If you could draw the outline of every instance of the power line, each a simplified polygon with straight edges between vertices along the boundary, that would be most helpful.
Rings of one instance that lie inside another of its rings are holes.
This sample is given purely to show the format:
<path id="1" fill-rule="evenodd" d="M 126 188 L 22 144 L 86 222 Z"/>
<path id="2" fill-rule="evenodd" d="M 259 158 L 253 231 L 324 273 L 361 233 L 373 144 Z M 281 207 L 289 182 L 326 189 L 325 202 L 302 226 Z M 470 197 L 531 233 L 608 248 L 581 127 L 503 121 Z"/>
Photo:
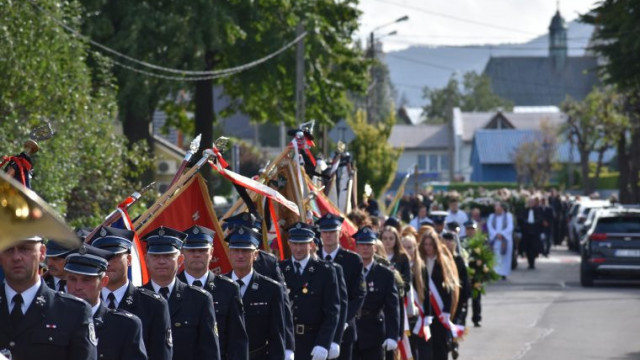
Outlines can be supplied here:
<path id="1" fill-rule="evenodd" d="M 307 35 L 307 31 L 301 34 L 293 40 L 278 50 L 264 57 L 242 65 L 230 68 L 210 71 L 196 71 L 175 69 L 160 66 L 136 59 L 97 42 L 84 35 L 67 25 L 62 21 L 32 1 L 29 2 L 37 9 L 46 15 L 59 25 L 74 35 L 107 52 L 142 66 L 159 71 L 163 71 L 169 73 L 183 75 L 181 76 L 169 76 L 157 74 L 134 68 L 113 60 L 114 64 L 133 71 L 147 75 L 169 80 L 194 81 L 213 79 L 238 73 L 247 70 L 263 63 L 282 53 L 302 39 Z M 201 76 L 196 78 L 192 78 L 188 76 Z"/>
<path id="2" fill-rule="evenodd" d="M 465 49 L 478 50 L 497 51 L 504 50 L 523 51 L 548 50 L 548 47 L 525 47 L 511 46 L 508 44 L 482 45 L 451 45 L 429 44 L 412 41 L 405 40 L 394 38 L 390 38 L 386 41 L 392 42 L 424 47 L 435 48 Z M 568 47 L 567 50 L 584 50 L 591 49 L 588 47 L 581 47 Z"/>
<path id="3" fill-rule="evenodd" d="M 391 54 L 385 54 L 385 56 L 395 58 L 409 62 L 411 62 L 431 67 L 442 70 L 455 72 L 457 69 L 452 68 L 419 60 L 404 57 L 399 55 Z"/>
<path id="4" fill-rule="evenodd" d="M 425 13 L 430 15 L 437 16 L 471 24 L 493 28 L 503 30 L 525 34 L 532 35 L 536 35 L 529 32 L 517 29 L 510 28 L 488 23 L 480 22 L 475 20 L 467 19 L 447 14 L 436 12 L 413 6 L 408 5 L 386 0 L 376 0 L 379 2 L 385 3 Z"/>

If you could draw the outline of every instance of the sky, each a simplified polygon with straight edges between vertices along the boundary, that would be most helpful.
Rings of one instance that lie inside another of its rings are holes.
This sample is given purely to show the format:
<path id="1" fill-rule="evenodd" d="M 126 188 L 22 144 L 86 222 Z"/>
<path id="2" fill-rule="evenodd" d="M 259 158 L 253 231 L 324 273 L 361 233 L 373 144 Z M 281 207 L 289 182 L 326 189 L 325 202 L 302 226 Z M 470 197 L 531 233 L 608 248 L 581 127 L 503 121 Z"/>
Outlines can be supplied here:
<path id="1" fill-rule="evenodd" d="M 412 45 L 458 45 L 479 44 L 522 43 L 542 34 L 547 34 L 551 18 L 559 5 L 560 12 L 567 22 L 574 20 L 581 14 L 593 8 L 596 2 L 591 0 L 506 0 L 360 0 L 359 8 L 363 11 L 360 20 L 360 32 L 358 36 L 366 45 L 366 40 L 372 30 L 379 26 L 391 23 L 402 16 L 409 15 L 409 20 L 389 25 L 375 31 L 374 35 L 382 40 L 384 52 L 401 50 Z M 393 31 L 397 31 L 396 35 L 384 36 Z"/>

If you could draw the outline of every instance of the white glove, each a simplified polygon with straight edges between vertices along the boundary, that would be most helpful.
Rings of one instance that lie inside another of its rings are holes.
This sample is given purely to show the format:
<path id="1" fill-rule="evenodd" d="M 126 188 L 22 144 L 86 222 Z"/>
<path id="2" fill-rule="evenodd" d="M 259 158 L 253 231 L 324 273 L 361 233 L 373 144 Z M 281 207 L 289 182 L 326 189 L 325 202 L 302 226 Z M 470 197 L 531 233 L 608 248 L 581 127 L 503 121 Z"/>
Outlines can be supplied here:
<path id="1" fill-rule="evenodd" d="M 388 339 L 387 339 L 383 342 L 382 346 L 385 351 L 392 351 L 397 349 L 397 341 L 394 340 L 390 338 Z"/>
<path id="2" fill-rule="evenodd" d="M 289 349 L 285 350 L 285 360 L 294 360 L 294 351 L 292 350 L 287 350 Z"/>
<path id="3" fill-rule="evenodd" d="M 446 313 L 444 312 L 440 314 L 440 320 L 445 323 L 448 323 L 450 319 L 450 313 Z"/>
<path id="4" fill-rule="evenodd" d="M 328 355 L 328 350 L 320 346 L 315 346 L 312 350 L 311 354 L 312 356 L 312 360 L 326 360 Z"/>
<path id="5" fill-rule="evenodd" d="M 340 353 L 340 348 L 339 344 L 335 343 L 331 343 L 331 345 L 329 351 L 328 359 L 335 359 L 339 357 Z"/>
<path id="6" fill-rule="evenodd" d="M 427 325 L 431 325 L 433 322 L 433 316 L 427 316 L 425 321 Z"/>

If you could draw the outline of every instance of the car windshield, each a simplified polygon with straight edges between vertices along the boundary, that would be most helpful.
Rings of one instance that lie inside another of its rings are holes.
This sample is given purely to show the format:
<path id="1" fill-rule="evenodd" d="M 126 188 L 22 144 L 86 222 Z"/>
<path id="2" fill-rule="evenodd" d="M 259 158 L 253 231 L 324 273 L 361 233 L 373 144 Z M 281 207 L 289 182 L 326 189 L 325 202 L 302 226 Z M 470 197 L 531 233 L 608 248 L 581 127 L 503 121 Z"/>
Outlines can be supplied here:
<path id="1" fill-rule="evenodd" d="M 621 216 L 619 217 L 608 217 L 599 219 L 594 232 L 597 233 L 640 233 L 640 216 Z"/>

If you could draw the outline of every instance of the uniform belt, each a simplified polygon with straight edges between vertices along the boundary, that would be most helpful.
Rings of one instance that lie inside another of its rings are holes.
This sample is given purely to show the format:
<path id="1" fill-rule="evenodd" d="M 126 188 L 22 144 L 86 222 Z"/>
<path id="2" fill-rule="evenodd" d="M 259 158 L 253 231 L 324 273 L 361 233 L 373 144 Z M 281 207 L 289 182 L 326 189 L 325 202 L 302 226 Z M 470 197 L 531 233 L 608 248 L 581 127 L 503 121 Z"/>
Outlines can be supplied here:
<path id="1" fill-rule="evenodd" d="M 308 333 L 317 331 L 317 327 L 315 326 L 308 325 L 302 324 L 294 324 L 294 328 L 295 334 L 300 335 L 302 335 Z"/>
<path id="2" fill-rule="evenodd" d="M 268 344 L 264 344 L 264 345 L 255 349 L 250 351 L 249 354 L 250 358 L 261 359 L 267 354 L 268 346 Z"/>
<path id="3" fill-rule="evenodd" d="M 374 311 L 375 310 L 370 310 L 362 309 L 358 317 L 361 318 L 366 318 L 377 317 L 381 315 L 381 311 L 380 310 Z"/>

